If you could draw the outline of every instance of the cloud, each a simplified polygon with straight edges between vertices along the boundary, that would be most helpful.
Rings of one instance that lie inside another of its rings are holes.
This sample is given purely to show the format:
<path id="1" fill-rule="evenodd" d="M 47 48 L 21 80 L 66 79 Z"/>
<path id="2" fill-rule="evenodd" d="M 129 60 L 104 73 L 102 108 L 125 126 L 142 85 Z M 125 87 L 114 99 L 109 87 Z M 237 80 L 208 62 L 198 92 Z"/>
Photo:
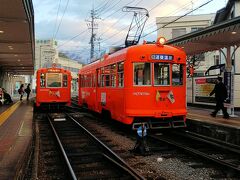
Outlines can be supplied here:
<path id="1" fill-rule="evenodd" d="M 56 36 L 59 45 L 64 44 L 58 48 L 61 50 L 75 51 L 81 49 L 85 54 L 89 54 L 89 43 L 91 34 L 86 24 L 86 20 L 90 18 L 90 12 L 93 7 L 98 10 L 96 13 L 96 17 L 101 19 L 96 19 L 96 24 L 98 24 L 98 29 L 95 30 L 97 38 L 101 37 L 101 47 L 107 47 L 118 44 L 119 45 L 124 43 L 127 32 L 132 19 L 133 13 L 122 12 L 122 7 L 126 5 L 133 6 L 144 7 L 150 11 L 150 16 L 143 31 L 143 35 L 156 29 L 155 21 L 157 16 L 158 17 L 182 15 L 197 7 L 208 0 L 184 0 L 180 1 L 172 0 L 161 0 L 163 1 L 155 0 L 118 0 L 114 1 L 98 0 L 92 0 L 88 1 L 84 0 L 69 0 L 69 3 Z M 35 15 L 35 26 L 36 38 L 41 39 L 46 39 L 53 38 L 62 17 L 67 1 L 68 0 L 61 0 L 58 16 L 57 19 L 57 12 L 60 0 L 33 0 Z M 214 13 L 225 5 L 225 0 L 215 0 L 194 13 L 198 14 L 207 13 Z M 143 39 L 151 41 L 156 39 L 157 33 L 153 33 L 143 38 Z M 71 39 L 76 36 L 78 38 Z M 84 52 L 88 50 L 88 53 Z"/>

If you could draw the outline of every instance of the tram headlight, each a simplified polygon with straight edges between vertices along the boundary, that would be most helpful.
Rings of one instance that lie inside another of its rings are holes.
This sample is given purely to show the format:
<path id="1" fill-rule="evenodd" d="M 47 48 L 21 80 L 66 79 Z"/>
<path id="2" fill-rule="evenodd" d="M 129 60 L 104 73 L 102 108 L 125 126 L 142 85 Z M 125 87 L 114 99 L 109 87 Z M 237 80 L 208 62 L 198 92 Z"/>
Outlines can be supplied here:
<path id="1" fill-rule="evenodd" d="M 163 37 L 159 37 L 156 42 L 156 44 L 162 46 L 166 43 L 166 39 Z"/>

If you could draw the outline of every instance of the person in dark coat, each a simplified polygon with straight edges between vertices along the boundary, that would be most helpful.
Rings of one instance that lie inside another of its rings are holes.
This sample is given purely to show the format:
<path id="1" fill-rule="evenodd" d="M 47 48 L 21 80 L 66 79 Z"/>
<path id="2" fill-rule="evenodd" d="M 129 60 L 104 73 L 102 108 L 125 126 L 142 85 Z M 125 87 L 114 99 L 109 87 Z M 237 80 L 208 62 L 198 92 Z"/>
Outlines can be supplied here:
<path id="1" fill-rule="evenodd" d="M 4 102 L 4 93 L 1 87 L 0 88 L 0 104 L 1 106 Z"/>
<path id="2" fill-rule="evenodd" d="M 23 97 L 24 91 L 24 84 L 21 84 L 20 88 L 19 88 L 18 92 L 20 95 L 20 100 L 21 102 Z"/>
<path id="3" fill-rule="evenodd" d="M 9 104 L 13 103 L 12 99 L 10 95 L 11 94 L 8 94 L 6 90 L 3 88 L 2 88 L 4 95 L 4 104 Z"/>
<path id="4" fill-rule="evenodd" d="M 210 114 L 212 117 L 216 117 L 217 112 L 221 109 L 222 109 L 224 116 L 222 117 L 228 119 L 229 117 L 229 113 L 228 115 L 227 110 L 224 106 L 224 101 L 226 100 L 227 96 L 227 90 L 225 86 L 222 81 L 222 77 L 218 77 L 217 79 L 217 83 L 212 91 L 209 95 L 212 96 L 214 94 L 215 94 L 216 106 L 214 111 Z"/>
<path id="5" fill-rule="evenodd" d="M 27 102 L 29 100 L 29 96 L 31 91 L 30 86 L 30 84 L 28 84 L 26 89 L 25 90 L 26 94 L 27 92 Z"/>

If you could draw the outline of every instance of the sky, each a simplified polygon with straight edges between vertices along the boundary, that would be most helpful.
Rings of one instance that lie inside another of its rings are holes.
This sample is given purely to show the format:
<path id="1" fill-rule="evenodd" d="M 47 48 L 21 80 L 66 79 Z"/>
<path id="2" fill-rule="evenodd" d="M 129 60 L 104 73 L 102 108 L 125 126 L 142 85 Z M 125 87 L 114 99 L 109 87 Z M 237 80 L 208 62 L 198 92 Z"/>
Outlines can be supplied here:
<path id="1" fill-rule="evenodd" d="M 76 55 L 77 58 L 88 59 L 90 54 L 90 43 L 91 32 L 88 26 L 91 14 L 91 10 L 95 10 L 95 30 L 96 35 L 95 48 L 95 53 L 105 50 L 112 46 L 123 45 L 133 16 L 133 12 L 123 12 L 122 9 L 125 6 L 132 6 L 146 8 L 149 13 L 149 17 L 144 28 L 143 33 L 144 38 L 140 40 L 154 41 L 157 38 L 155 17 L 179 16 L 183 15 L 209 1 L 210 0 L 32 0 L 34 6 L 35 28 L 35 39 L 55 39 L 58 43 L 58 50 L 61 52 L 69 52 Z M 212 0 L 212 1 L 199 9 L 189 14 L 192 15 L 214 13 L 225 6 L 228 0 Z"/>

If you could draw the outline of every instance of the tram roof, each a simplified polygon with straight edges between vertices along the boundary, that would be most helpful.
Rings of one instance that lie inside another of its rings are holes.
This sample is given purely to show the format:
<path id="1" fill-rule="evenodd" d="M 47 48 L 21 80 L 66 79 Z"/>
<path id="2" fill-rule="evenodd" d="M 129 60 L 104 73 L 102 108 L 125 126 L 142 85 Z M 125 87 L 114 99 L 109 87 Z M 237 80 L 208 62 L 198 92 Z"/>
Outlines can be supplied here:
<path id="1" fill-rule="evenodd" d="M 34 16 L 32 0 L 1 0 L 0 11 L 0 71 L 7 72 L 13 74 L 26 75 L 34 73 L 34 48 L 35 50 L 34 43 Z"/>
<path id="2" fill-rule="evenodd" d="M 234 18 L 215 25 L 210 26 L 198 31 L 193 32 L 170 40 L 166 43 L 170 44 L 184 48 L 185 51 L 187 55 L 192 55 L 206 52 L 211 51 L 218 50 L 222 48 L 236 45 L 240 45 L 240 16 L 235 18 Z"/>

